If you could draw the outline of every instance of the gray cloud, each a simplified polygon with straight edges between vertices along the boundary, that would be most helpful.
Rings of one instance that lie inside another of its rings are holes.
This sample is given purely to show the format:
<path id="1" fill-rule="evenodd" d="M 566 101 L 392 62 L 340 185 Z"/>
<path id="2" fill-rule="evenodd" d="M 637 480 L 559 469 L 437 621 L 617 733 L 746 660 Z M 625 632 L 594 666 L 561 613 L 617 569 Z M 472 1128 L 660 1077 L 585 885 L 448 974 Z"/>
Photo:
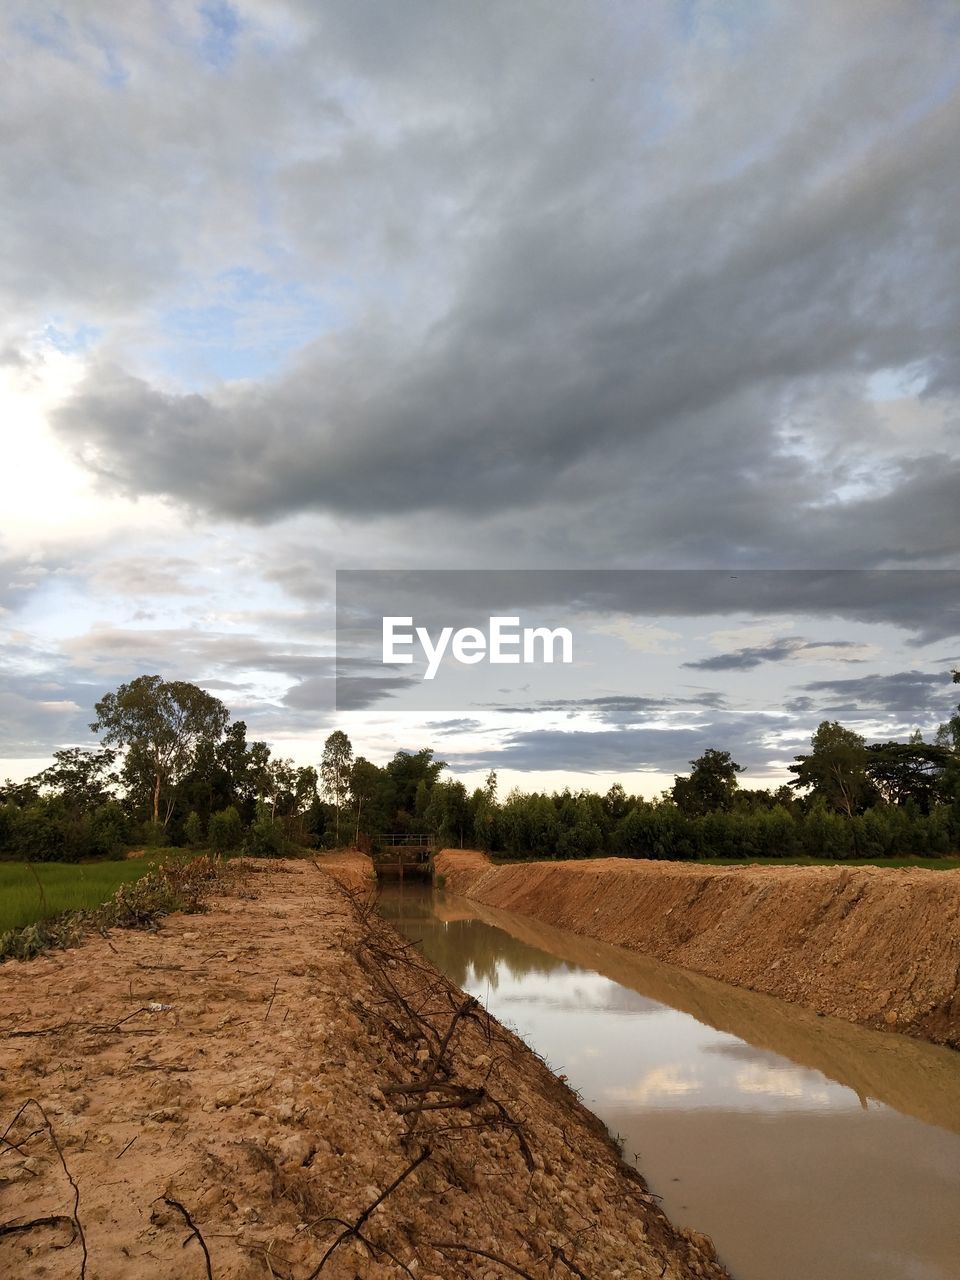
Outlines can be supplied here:
<path id="1" fill-rule="evenodd" d="M 0 756 L 43 759 L 51 753 L 50 743 L 91 745 L 93 740 L 89 728 L 92 704 L 99 692 L 94 695 L 89 685 L 75 677 L 66 676 L 61 678 L 25 675 L 15 669 L 17 663 L 0 671 Z"/>
<path id="2" fill-rule="evenodd" d="M 351 279 L 336 321 L 269 380 L 182 395 L 125 366 L 116 343 L 57 417 L 60 434 L 107 483 L 129 493 L 158 493 L 231 519 L 264 521 L 311 509 L 360 517 L 431 510 L 449 524 L 528 512 L 543 535 L 576 511 L 579 559 L 654 544 L 660 558 L 872 564 L 948 557 L 960 550 L 953 513 L 960 466 L 948 438 L 918 437 L 905 449 L 864 394 L 867 373 L 917 365 L 940 397 L 958 391 L 954 336 L 960 325 L 956 135 L 960 105 L 949 62 L 948 5 L 887 5 L 881 15 L 844 3 L 801 14 L 783 5 L 722 48 L 705 17 L 685 36 L 668 4 L 594 24 L 578 6 L 451 6 L 439 27 L 434 7 L 410 4 L 396 41 L 410 56 L 384 66 L 382 25 L 364 5 L 285 10 L 292 30 L 279 66 L 265 67 L 252 38 L 240 42 L 211 121 L 200 108 L 215 101 L 205 76 L 191 76 L 159 126 L 180 140 L 150 173 L 170 187 L 168 164 L 205 180 L 199 208 L 165 204 L 159 244 L 207 252 L 227 200 L 241 194 L 225 240 L 241 262 L 250 258 L 252 206 L 263 199 L 262 152 L 279 156 L 266 180 L 278 227 L 301 271 Z M 98 175 L 90 150 L 107 107 L 81 77 L 58 66 L 50 101 L 77 108 L 68 144 L 88 157 L 83 194 L 95 209 Z M 158 279 L 150 263 L 109 260 L 110 220 L 92 244 L 73 245 L 73 257 L 116 277 Z M 128 123 L 111 122 L 106 134 L 109 165 L 136 162 L 126 129 L 145 128 L 147 105 L 133 88 Z M 365 104 L 317 101 L 323 82 L 362 85 Z M 102 179 L 109 192 L 138 190 L 108 166 Z M 257 128 L 223 127 L 227 110 L 246 120 L 257 102 Z M 38 257 L 26 225 L 20 265 Z M 132 221 L 135 210 L 121 202 L 110 213 Z M 277 94 L 257 94 L 272 71 Z"/>
<path id="3" fill-rule="evenodd" d="M 800 637 L 786 637 L 765 645 L 750 646 L 702 659 L 684 662 L 685 667 L 708 671 L 751 670 L 766 662 L 779 662 L 794 658 L 815 658 L 828 650 L 856 650 L 862 648 L 856 642 L 839 640 L 810 642 Z M 862 657 L 850 656 L 839 660 L 849 662 L 863 661 Z"/>
<path id="4" fill-rule="evenodd" d="M 623 614 L 643 618 L 696 617 L 746 615 L 768 620 L 782 615 L 833 618 L 899 627 L 921 642 L 960 634 L 960 571 L 905 569 L 873 570 L 718 570 L 539 569 L 490 571 L 426 570 L 349 572 L 338 577 L 338 629 L 341 639 L 379 642 L 382 614 L 412 615 L 432 627 L 455 618 L 481 622 L 491 613 L 521 610 L 527 614 L 539 610 L 569 619 L 581 614 L 594 620 Z"/>
<path id="5" fill-rule="evenodd" d="M 727 699 L 721 694 L 704 690 L 693 697 L 679 696 L 650 697 L 644 696 L 618 695 L 557 699 L 541 699 L 521 705 L 497 704 L 491 709 L 504 714 L 525 714 L 529 712 L 561 712 L 572 718 L 584 714 L 594 717 L 598 722 L 623 728 L 672 714 L 688 718 L 692 714 L 704 714 L 724 708 Z"/>
<path id="6" fill-rule="evenodd" d="M 803 685 L 804 694 L 788 702 L 787 709 L 790 713 L 823 719 L 853 720 L 880 719 L 889 724 L 891 733 L 909 732 L 916 728 L 929 731 L 948 719 L 957 701 L 949 672 L 927 672 L 912 670 L 885 674 L 872 674 L 857 678 L 814 681 Z"/>
<path id="7" fill-rule="evenodd" d="M 630 727 L 621 729 L 577 730 L 538 729 L 520 730 L 507 735 L 501 747 L 487 752 L 445 753 L 454 772 L 484 768 L 510 768 L 525 771 L 560 771 L 589 774 L 599 772 L 624 773 L 652 770 L 681 773 L 689 772 L 689 762 L 711 747 L 726 749 L 753 774 L 765 774 L 770 768 L 770 760 L 785 753 L 774 749 L 766 739 L 768 732 L 794 727 L 786 717 L 761 717 L 710 723 L 688 728 L 656 728 Z"/>
<path id="8" fill-rule="evenodd" d="M 960 421 L 960 216 L 955 7 L 946 0 L 764 8 L 652 3 L 592 10 L 572 0 L 381 4 L 381 0 L 236 0 L 222 28 L 193 0 L 133 7 L 91 0 L 55 13 L 16 3 L 6 9 L 0 157 L 13 197 L 2 208 L 0 361 L 30 379 L 38 333 L 84 360 L 87 374 L 53 417 L 58 440 L 110 491 L 170 498 L 204 546 L 84 544 L 0 560 L 0 609 L 25 615 L 39 602 L 71 637 L 56 654 L 33 640 L 29 659 L 77 704 L 141 670 L 159 670 L 237 693 L 237 712 L 284 729 L 317 725 L 330 711 L 332 566 L 533 564 L 572 572 L 501 580 L 485 594 L 461 571 L 443 584 L 404 578 L 429 622 L 450 604 L 576 610 L 584 619 L 761 617 L 829 636 L 845 622 L 896 626 L 916 646 L 960 634 L 959 559 Z M 513 760 L 642 760 L 649 751 L 679 769 L 705 745 L 740 744 L 751 760 L 768 758 L 761 724 L 738 735 L 722 697 L 637 698 L 601 694 L 539 704 L 538 712 L 590 716 L 602 727 L 591 747 L 572 734 L 509 739 Z M 936 722 L 939 685 L 811 684 L 790 703 L 795 729 L 827 710 Z M 6 723 L 23 749 L 76 731 L 67 711 L 43 710 L 43 689 L 11 684 Z M 742 670 L 817 654 L 793 637 L 690 661 L 702 673 Z M 341 706 L 399 706 L 406 680 L 356 666 Z M 609 575 L 591 567 L 721 566 L 723 573 Z M 686 713 L 726 741 L 705 741 L 700 728 L 650 731 L 643 720 Z M 214 583 L 244 607 L 231 616 Z M 279 591 L 308 607 L 275 608 Z"/>

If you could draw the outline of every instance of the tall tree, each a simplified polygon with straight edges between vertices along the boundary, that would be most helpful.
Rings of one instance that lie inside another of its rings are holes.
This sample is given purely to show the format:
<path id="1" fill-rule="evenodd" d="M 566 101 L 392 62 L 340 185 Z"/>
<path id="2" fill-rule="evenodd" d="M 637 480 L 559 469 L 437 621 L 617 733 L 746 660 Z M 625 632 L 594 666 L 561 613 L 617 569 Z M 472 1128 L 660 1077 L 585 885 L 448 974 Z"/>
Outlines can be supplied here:
<path id="1" fill-rule="evenodd" d="M 383 775 L 382 770 L 364 757 L 360 756 L 355 759 L 350 773 L 349 790 L 355 804 L 356 814 L 355 841 L 359 843 L 361 829 L 370 832 L 371 805 L 377 794 Z"/>
<path id="2" fill-rule="evenodd" d="M 128 759 L 138 768 L 149 769 L 152 779 L 151 809 L 153 824 L 160 825 L 161 799 L 165 801 L 163 823 L 165 827 L 172 813 L 176 785 L 192 763 L 198 743 L 204 739 L 218 741 L 229 719 L 229 712 L 223 703 L 197 686 L 183 681 L 166 681 L 159 675 L 142 675 L 103 697 L 95 706 L 97 718 L 90 726 L 107 745 L 127 749 Z"/>
<path id="3" fill-rule="evenodd" d="M 895 741 L 873 744 L 867 747 L 866 771 L 882 797 L 889 803 L 903 806 L 912 800 L 922 812 L 927 813 L 944 798 L 943 791 L 944 779 L 950 764 L 951 754 L 948 746 L 925 744 L 919 734 L 914 734 L 909 743 Z"/>
<path id="4" fill-rule="evenodd" d="M 386 772 L 393 786 L 395 795 L 397 831 L 408 830 L 429 804 L 429 794 L 446 765 L 444 761 L 436 760 L 432 749 L 425 748 L 413 753 L 400 749 L 386 765 Z M 420 797 L 420 803 L 418 811 L 418 792 Z"/>
<path id="5" fill-rule="evenodd" d="M 90 811 L 113 798 L 112 788 L 118 780 L 112 769 L 118 752 L 109 748 L 94 750 L 72 747 L 54 751 L 54 764 L 28 780 L 39 788 L 50 791 L 60 796 L 69 810 L 75 815 Z"/>
<path id="6" fill-rule="evenodd" d="M 811 754 L 794 757 L 796 762 L 788 768 L 797 775 L 792 785 L 800 789 L 809 788 L 815 796 L 822 797 L 829 808 L 852 817 L 868 804 L 874 791 L 867 769 L 869 757 L 863 737 L 836 722 L 823 721 L 811 738 Z"/>
<path id="7" fill-rule="evenodd" d="M 744 768 L 734 761 L 730 752 L 709 748 L 698 758 L 690 761 L 692 773 L 687 777 L 676 775 L 671 794 L 679 810 L 689 816 L 700 816 L 711 812 L 726 811 L 732 807 L 738 784 L 737 776 Z"/>
<path id="8" fill-rule="evenodd" d="M 470 805 L 474 837 L 481 848 L 489 851 L 493 846 L 498 809 L 497 798 L 498 777 L 494 770 L 489 770 L 484 787 L 476 789 L 471 798 Z"/>
<path id="9" fill-rule="evenodd" d="M 326 740 L 320 766 L 320 777 L 324 791 L 335 807 L 335 839 L 338 846 L 340 841 L 339 823 L 341 811 L 350 793 L 350 780 L 353 763 L 353 751 L 351 741 L 342 730 L 334 730 Z"/>

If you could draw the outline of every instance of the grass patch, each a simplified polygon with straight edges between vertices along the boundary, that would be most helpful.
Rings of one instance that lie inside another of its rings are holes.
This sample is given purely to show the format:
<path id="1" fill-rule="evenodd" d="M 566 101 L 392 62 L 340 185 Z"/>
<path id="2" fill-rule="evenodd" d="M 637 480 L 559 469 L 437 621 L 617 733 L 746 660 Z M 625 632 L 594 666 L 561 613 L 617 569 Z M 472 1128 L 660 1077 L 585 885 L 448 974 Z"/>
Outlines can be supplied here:
<path id="1" fill-rule="evenodd" d="M 927 857 L 923 856 L 856 858 L 819 858 L 801 855 L 785 857 L 745 857 L 741 858 L 717 857 L 659 860 L 679 862 L 689 865 L 758 866 L 834 866 L 839 867 L 868 866 L 941 870 L 960 870 L 960 856 Z M 574 861 L 570 859 L 556 859 L 545 856 L 535 858 L 496 854 L 489 856 L 493 865 L 522 865 L 538 861 Z M 629 860 L 635 860 L 633 854 L 597 854 L 596 858 L 619 857 Z M 641 859 L 649 855 L 637 854 L 635 859 Z M 592 857 L 576 861 L 594 861 Z"/>
<path id="2" fill-rule="evenodd" d="M 10 958 L 26 959 L 50 947 L 66 947 L 78 942 L 84 933 L 96 929 L 153 927 L 161 916 L 177 910 L 192 912 L 203 911 L 206 894 L 224 880 L 225 870 L 219 857 L 198 856 L 187 859 L 168 858 L 160 862 L 146 861 L 108 862 L 69 866 L 61 864 L 0 864 L 0 961 Z"/>
<path id="3" fill-rule="evenodd" d="M 120 885 L 132 883 L 156 868 L 153 860 L 138 859 L 84 864 L 43 863 L 29 864 L 22 862 L 0 863 L 0 933 L 52 918 L 65 912 L 95 909 L 111 897 Z"/>
<path id="4" fill-rule="evenodd" d="M 960 857 L 883 857 L 856 859 L 819 858 L 804 856 L 783 858 L 720 858 L 698 859 L 700 865 L 748 865 L 771 866 L 784 865 L 849 867 L 854 866 L 867 866 L 945 870 L 960 869 Z"/>

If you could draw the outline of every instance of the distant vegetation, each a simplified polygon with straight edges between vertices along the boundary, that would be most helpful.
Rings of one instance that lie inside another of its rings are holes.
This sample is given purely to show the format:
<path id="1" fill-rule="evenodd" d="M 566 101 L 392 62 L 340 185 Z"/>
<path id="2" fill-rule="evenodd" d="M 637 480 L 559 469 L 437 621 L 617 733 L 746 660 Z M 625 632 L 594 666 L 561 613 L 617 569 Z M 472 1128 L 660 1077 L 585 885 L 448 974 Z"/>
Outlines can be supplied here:
<path id="1" fill-rule="evenodd" d="M 824 721 L 813 736 L 809 753 L 795 757 L 792 782 L 772 790 L 740 787 L 741 766 L 724 749 L 709 749 L 655 801 L 631 795 L 618 784 L 602 795 L 588 791 L 498 795 L 496 773 L 470 794 L 459 780 L 440 777 L 446 767 L 430 749 L 398 753 L 382 767 L 358 755 L 340 730 L 329 735 L 317 769 L 274 756 L 263 741 L 247 742 L 245 722 L 231 720 L 226 706 L 194 685 L 143 675 L 100 700 L 96 707 L 101 746 L 89 750 L 71 746 L 55 753 L 55 764 L 24 783 L 0 787 L 0 856 L 33 861 L 78 861 L 119 856 L 130 844 L 178 845 L 263 855 L 372 840 L 381 832 L 430 832 L 445 843 L 521 857 L 583 857 L 609 855 L 680 859 L 935 857 L 960 850 L 960 706 L 928 744 L 917 733 L 909 740 L 872 743 L 836 722 Z"/>

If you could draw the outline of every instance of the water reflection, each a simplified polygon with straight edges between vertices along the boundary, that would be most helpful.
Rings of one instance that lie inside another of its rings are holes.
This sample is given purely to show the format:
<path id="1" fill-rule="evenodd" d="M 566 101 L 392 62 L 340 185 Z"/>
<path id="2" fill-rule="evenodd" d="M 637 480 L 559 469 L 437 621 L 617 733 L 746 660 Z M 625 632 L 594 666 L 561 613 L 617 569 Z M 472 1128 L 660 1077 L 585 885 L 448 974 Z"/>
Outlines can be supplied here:
<path id="1" fill-rule="evenodd" d="M 674 1220 L 712 1234 L 728 1267 L 745 1280 L 959 1280 L 960 1234 L 956 1225 L 960 1167 L 960 1055 L 898 1038 L 871 1033 L 659 964 L 623 951 L 458 900 L 406 888 L 385 893 L 381 908 L 445 973 L 519 1033 L 581 1092 L 586 1103 L 620 1136 Z"/>

